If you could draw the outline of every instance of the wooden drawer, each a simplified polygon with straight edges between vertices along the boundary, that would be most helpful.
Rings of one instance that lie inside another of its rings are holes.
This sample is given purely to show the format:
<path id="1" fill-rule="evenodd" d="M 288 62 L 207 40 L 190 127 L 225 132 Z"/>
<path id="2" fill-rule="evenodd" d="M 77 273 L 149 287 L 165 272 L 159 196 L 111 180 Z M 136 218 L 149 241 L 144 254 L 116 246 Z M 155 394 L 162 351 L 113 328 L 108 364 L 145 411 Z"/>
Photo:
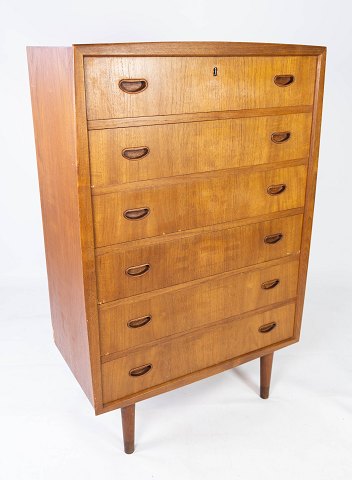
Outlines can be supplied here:
<path id="1" fill-rule="evenodd" d="M 298 269 L 299 263 L 297 259 L 283 264 L 238 274 L 228 274 L 196 282 L 194 284 L 141 296 L 102 306 L 99 311 L 101 355 L 105 355 L 133 347 L 180 332 L 185 331 L 266 306 L 292 299 L 296 296 Z"/>
<path id="2" fill-rule="evenodd" d="M 181 239 L 153 241 L 136 246 L 124 245 L 102 254 L 97 254 L 96 262 L 98 293 L 99 302 L 103 303 L 122 298 L 174 285 L 275 259 L 299 252 L 301 239 L 302 215 L 295 215 L 274 220 L 215 231 L 211 231 L 193 235 L 189 235 Z M 139 276 L 132 276 L 125 272 L 129 269 L 141 265 L 149 265 L 149 271 Z M 264 238 L 274 234 L 282 234 L 282 238 L 277 243 L 269 244 L 264 242 Z"/>
<path id="3" fill-rule="evenodd" d="M 192 173 L 277 162 L 294 159 L 307 158 L 309 153 L 311 122 L 311 113 L 233 119 L 187 123 L 181 123 L 124 128 L 95 130 L 89 132 L 90 163 L 92 184 L 96 187 Z M 285 133 L 281 136 L 274 135 L 278 133 Z"/>
<path id="4" fill-rule="evenodd" d="M 205 226 L 296 208 L 304 205 L 306 177 L 306 165 L 249 173 L 248 172 L 223 174 L 219 172 L 175 179 L 165 180 L 159 184 L 133 189 L 123 189 L 116 192 L 93 196 L 94 225 L 96 246 L 103 246 Z M 268 195 L 268 187 L 285 184 L 286 188 L 280 195 Z M 132 210 L 132 214 L 141 215 L 151 212 L 141 219 L 133 220 L 124 217 Z"/>
<path id="5" fill-rule="evenodd" d="M 177 114 L 187 113 L 307 105 L 312 105 L 316 71 L 316 57 L 306 56 L 290 56 L 286 57 L 137 57 L 86 57 L 84 61 L 86 89 L 87 115 L 88 120 Z M 294 81 L 286 86 L 278 86 L 273 79 L 283 75 L 293 76 Z M 212 73 L 217 66 L 217 77 Z M 135 83 L 122 83 L 127 80 Z"/>
<path id="6" fill-rule="evenodd" d="M 284 340 L 293 336 L 295 304 L 290 304 L 285 306 L 252 316 L 233 320 L 213 327 L 203 332 L 197 332 L 188 334 L 169 341 L 102 364 L 103 398 L 104 404 L 148 388 L 219 363 L 224 361 Z M 136 369 L 149 365 L 153 366 L 146 374 L 138 376 L 131 376 L 130 372 L 140 373 Z M 277 325 L 274 329 L 266 333 L 261 333 L 258 329 L 265 325 L 269 325 L 274 323 Z"/>

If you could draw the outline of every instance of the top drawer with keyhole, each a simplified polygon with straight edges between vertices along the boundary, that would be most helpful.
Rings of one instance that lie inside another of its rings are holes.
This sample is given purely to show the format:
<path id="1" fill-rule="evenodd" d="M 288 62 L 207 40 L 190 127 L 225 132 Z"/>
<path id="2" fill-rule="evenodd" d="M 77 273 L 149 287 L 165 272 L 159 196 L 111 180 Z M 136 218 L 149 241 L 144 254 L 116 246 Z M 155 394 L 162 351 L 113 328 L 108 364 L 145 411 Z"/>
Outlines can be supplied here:
<path id="1" fill-rule="evenodd" d="M 153 57 L 107 57 L 86 57 L 84 62 L 86 85 L 87 110 L 88 120 L 163 115 L 218 111 L 309 105 L 313 104 L 313 96 L 316 66 L 316 57 L 307 56 L 301 57 Z"/>

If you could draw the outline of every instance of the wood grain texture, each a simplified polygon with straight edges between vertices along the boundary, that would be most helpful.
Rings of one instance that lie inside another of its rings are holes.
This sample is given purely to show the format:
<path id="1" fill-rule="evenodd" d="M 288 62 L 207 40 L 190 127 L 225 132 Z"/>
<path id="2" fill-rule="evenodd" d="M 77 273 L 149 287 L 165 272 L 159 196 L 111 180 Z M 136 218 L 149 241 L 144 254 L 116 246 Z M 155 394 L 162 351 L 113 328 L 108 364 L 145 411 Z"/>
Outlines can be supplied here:
<path id="1" fill-rule="evenodd" d="M 160 243 L 155 242 L 135 247 L 124 245 L 107 253 L 97 256 L 96 261 L 98 285 L 98 297 L 100 304 L 121 298 L 213 275 L 297 253 L 300 247 L 302 215 L 295 215 L 264 222 L 193 235 L 182 238 Z M 126 269 L 134 265 L 141 265 L 147 263 L 151 266 L 150 271 L 141 277 L 133 277 L 126 275 Z M 277 233 L 282 233 L 284 238 L 277 243 L 270 245 L 264 243 L 264 237 Z"/>
<path id="2" fill-rule="evenodd" d="M 170 56 L 174 57 L 183 56 L 222 56 L 257 56 L 261 55 L 266 56 L 315 55 L 320 55 L 325 51 L 325 47 L 316 46 L 285 44 L 238 42 L 141 42 L 137 43 L 116 43 L 94 44 L 75 44 L 74 48 L 79 51 L 82 55 L 95 56 L 103 55 L 136 57 L 145 56 Z"/>
<path id="3" fill-rule="evenodd" d="M 299 340 L 308 262 L 318 158 L 326 48 L 296 45 L 248 44 L 213 42 L 85 45 L 68 48 L 30 48 L 28 53 L 53 327 L 56 343 L 98 413 L 124 407 L 259 357 L 268 358 L 275 351 Z M 289 232 L 276 244 L 258 246 L 255 239 L 265 231 L 263 225 L 284 226 Z M 137 74 L 149 82 L 140 94 L 123 93 L 118 86 L 121 74 L 132 79 Z M 139 162 L 122 158 L 121 149 L 146 145 L 150 152 Z M 278 146 L 267 141 L 273 131 L 293 131 L 289 141 Z M 122 217 L 126 209 L 151 209 L 144 220 L 132 221 Z M 141 277 L 126 277 L 125 269 L 148 263 L 150 269 Z M 274 85 L 275 74 L 294 75 L 296 80 L 287 88 Z M 267 195 L 267 186 L 285 184 L 287 188 L 278 196 Z M 127 328 L 127 321 L 152 316 L 141 328 Z M 258 333 L 259 325 L 269 325 L 277 319 L 279 324 L 269 333 Z M 258 289 L 258 283 L 272 285 L 279 276 L 281 281 L 271 289 Z M 99 303 L 97 307 L 96 272 L 99 279 Z M 127 375 L 131 368 L 138 376 Z M 215 65 L 219 75 L 211 74 Z M 269 363 L 261 361 L 267 372 Z M 92 201 L 94 209 L 94 236 L 93 229 Z M 126 422 L 130 434 L 132 422 Z"/>
<path id="4" fill-rule="evenodd" d="M 80 216 L 80 234 L 82 255 L 83 281 L 85 292 L 85 297 L 86 319 L 90 351 L 90 356 L 93 388 L 94 406 L 96 413 L 100 411 L 102 407 L 102 395 L 100 357 L 99 327 L 98 322 L 95 253 L 91 192 L 90 184 L 91 185 L 89 161 L 89 153 L 88 136 L 86 118 L 86 111 L 84 79 L 83 57 L 78 51 L 74 50 L 74 73 L 75 95 L 76 137 L 76 145 L 78 185 L 77 183 L 79 208 Z"/>
<path id="5" fill-rule="evenodd" d="M 228 176 L 263 172 L 271 170 L 275 170 L 279 168 L 284 169 L 297 166 L 308 165 L 308 158 L 301 158 L 299 159 L 285 160 L 279 163 L 269 163 L 245 166 L 241 166 L 233 168 L 203 172 L 192 173 L 178 176 L 165 177 L 120 184 L 114 184 L 102 186 L 91 186 L 91 196 L 104 195 L 119 192 L 134 192 L 142 190 L 152 190 L 156 187 L 167 186 L 171 186 L 181 183 L 179 182 L 190 183 L 200 180 L 213 179 L 223 177 L 224 175 Z"/>
<path id="6" fill-rule="evenodd" d="M 228 222 L 220 224 L 205 226 L 183 231 L 176 232 L 161 236 L 135 240 L 124 244 L 116 244 L 103 247 L 99 247 L 95 249 L 96 255 L 99 255 L 115 251 L 119 251 L 127 246 L 130 247 L 137 247 L 155 244 L 188 237 L 196 234 L 222 230 L 250 224 L 263 222 L 294 215 L 303 215 L 304 207 L 300 207 L 298 208 L 262 215 L 252 217 Z"/>
<path id="7" fill-rule="evenodd" d="M 175 340 L 161 344 L 115 360 L 102 364 L 103 378 L 103 392 L 104 404 L 148 388 L 221 362 L 264 347 L 289 338 L 293 336 L 294 315 L 295 305 L 293 303 L 252 317 L 239 319 L 221 324 L 201 333 L 188 334 Z M 151 363 L 152 368 L 146 375 L 131 377 L 128 372 L 133 368 Z M 259 327 L 274 321 L 277 323 L 277 327 L 269 333 L 263 334 L 258 331 Z"/>
<path id="8" fill-rule="evenodd" d="M 81 243 L 79 203 L 77 185 L 79 181 L 77 170 L 74 86 L 74 69 L 73 52 L 71 48 L 28 48 L 28 59 L 39 178 L 43 223 L 52 321 L 55 343 L 89 399 L 94 404 L 91 367 L 86 314 L 84 275 L 82 261 L 82 247 Z"/>
<path id="9" fill-rule="evenodd" d="M 155 125 L 163 125 L 179 123 L 186 123 L 206 121 L 222 120 L 255 117 L 260 117 L 308 113 L 312 113 L 313 105 L 298 105 L 298 106 L 267 108 L 250 109 L 210 112 L 195 113 L 168 115 L 159 115 L 151 117 L 146 116 L 115 119 L 91 120 L 87 120 L 88 130 L 94 130 L 120 128 Z"/>
<path id="10" fill-rule="evenodd" d="M 245 118 L 202 122 L 182 123 L 89 131 L 91 178 L 93 187 L 125 183 L 164 177 L 231 168 L 277 162 L 293 159 L 308 158 L 309 152 L 311 121 L 311 113 L 302 114 Z M 149 153 L 141 159 L 131 160 L 124 157 L 124 150 L 147 146 Z M 286 132 L 290 132 L 289 140 L 281 144 L 274 143 L 270 136 L 275 132 Z"/>
<path id="11" fill-rule="evenodd" d="M 316 57 L 288 57 L 211 57 L 205 58 L 185 57 L 165 58 L 147 57 L 134 58 L 114 57 L 85 57 L 85 70 L 88 120 L 201 112 L 304 105 L 311 105 L 313 101 L 316 61 Z M 125 79 L 147 79 L 148 87 L 140 93 L 130 94 L 123 92 L 118 85 L 120 80 Z M 273 80 L 276 75 L 287 73 L 294 74 L 295 80 L 292 85 L 283 88 L 276 86 Z M 214 65 L 218 68 L 218 76 L 213 76 Z"/>
<path id="12" fill-rule="evenodd" d="M 302 166 L 251 173 L 232 173 L 216 175 L 203 174 L 199 177 L 185 177 L 172 184 L 155 184 L 154 188 L 142 188 L 108 194 L 93 196 L 93 203 L 96 247 L 164 234 L 203 226 L 221 223 L 243 218 L 300 207 L 304 205 L 306 166 Z M 133 221 L 125 219 L 123 214 L 126 210 L 145 207 L 150 208 L 150 214 L 142 220 Z M 283 183 L 287 185 L 285 192 L 277 196 L 268 195 L 267 190 L 268 186 Z"/>
<path id="13" fill-rule="evenodd" d="M 318 57 L 315 92 L 312 131 L 307 181 L 304 216 L 302 235 L 301 252 L 297 304 L 295 323 L 295 336 L 299 339 L 300 335 L 305 293 L 308 266 L 310 247 L 312 228 L 318 164 L 323 101 L 325 72 L 326 60 L 326 48 L 323 53 Z"/>
<path id="14" fill-rule="evenodd" d="M 117 351 L 121 351 L 181 332 L 205 326 L 217 321 L 259 308 L 292 299 L 296 296 L 298 271 L 298 259 L 286 263 L 237 274 L 230 273 L 201 281 L 191 286 L 187 284 L 171 291 L 158 291 L 151 294 L 126 299 L 122 301 L 106 305 L 99 310 L 101 351 L 103 356 Z M 130 328 L 127 323 L 132 320 L 150 315 L 151 319 L 146 325 L 136 328 Z M 266 282 L 278 278 L 279 284 L 274 288 L 266 290 L 261 286 Z"/>
<path id="15" fill-rule="evenodd" d="M 262 356 L 292 345 L 299 341 L 294 337 L 266 346 L 262 348 L 222 362 L 171 380 L 159 385 L 154 386 L 127 396 L 104 404 L 99 413 L 105 413 L 131 404 L 131 402 L 136 403 L 173 390 L 206 378 L 208 377 L 236 367 L 247 362 L 252 361 Z"/>

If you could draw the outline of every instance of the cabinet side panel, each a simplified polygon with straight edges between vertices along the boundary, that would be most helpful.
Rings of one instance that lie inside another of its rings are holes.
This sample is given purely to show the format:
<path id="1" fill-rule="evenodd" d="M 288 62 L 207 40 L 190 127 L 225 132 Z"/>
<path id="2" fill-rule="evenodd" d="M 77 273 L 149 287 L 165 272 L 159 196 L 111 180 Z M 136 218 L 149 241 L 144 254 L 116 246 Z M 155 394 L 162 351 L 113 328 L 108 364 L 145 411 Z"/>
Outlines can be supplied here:
<path id="1" fill-rule="evenodd" d="M 306 189 L 305 206 L 302 233 L 301 250 L 297 294 L 297 301 L 294 336 L 298 340 L 300 335 L 307 276 L 310 247 L 312 228 L 314 208 L 316 186 L 320 140 L 324 87 L 326 56 L 326 48 L 318 57 L 313 113 L 309 162 Z"/>
<path id="2" fill-rule="evenodd" d="M 73 48 L 36 48 L 27 49 L 38 168 L 46 257 L 52 321 L 55 343 L 89 399 L 93 403 L 92 384 L 84 293 L 80 228 L 76 150 L 76 137 L 73 68 Z"/>

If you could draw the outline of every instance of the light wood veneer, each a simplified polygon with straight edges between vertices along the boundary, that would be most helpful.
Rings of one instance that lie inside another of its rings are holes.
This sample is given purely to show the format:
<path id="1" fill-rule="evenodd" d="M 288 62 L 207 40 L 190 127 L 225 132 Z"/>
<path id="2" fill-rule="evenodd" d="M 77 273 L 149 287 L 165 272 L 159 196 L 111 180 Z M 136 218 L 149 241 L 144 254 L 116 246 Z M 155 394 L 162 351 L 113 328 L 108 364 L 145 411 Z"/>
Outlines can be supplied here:
<path id="1" fill-rule="evenodd" d="M 296 167 L 266 170 L 252 173 L 233 171 L 224 173 L 219 172 L 173 179 L 169 182 L 156 183 L 151 188 L 142 184 L 111 193 L 93 196 L 95 239 L 97 247 L 109 245 L 191 229 L 270 213 L 302 207 L 304 203 L 307 165 L 301 165 Z M 125 211 L 148 208 L 150 213 L 141 220 L 129 220 L 124 217 Z M 286 185 L 286 190 L 280 195 L 268 195 L 268 187 L 282 184 Z"/>
<path id="2" fill-rule="evenodd" d="M 237 319 L 221 323 L 201 332 L 196 332 L 179 337 L 175 340 L 151 347 L 146 347 L 139 351 L 103 364 L 103 397 L 105 402 L 109 403 L 118 397 L 123 398 L 136 392 L 167 381 L 175 377 L 180 377 L 223 361 L 264 347 L 270 344 L 274 344 L 293 336 L 294 315 L 295 305 L 292 303 L 285 306 L 252 316 Z M 128 374 L 132 369 L 151 365 L 151 370 L 142 376 L 132 377 Z M 269 325 L 274 322 L 277 327 L 266 333 L 261 333 L 258 329 L 264 325 Z"/>
<path id="3" fill-rule="evenodd" d="M 305 159 L 309 156 L 311 121 L 311 112 L 287 115 L 255 117 L 187 123 L 180 123 L 123 128 L 91 130 L 89 136 L 91 179 L 93 187 L 105 186 L 180 175 L 254 165 L 277 163 L 295 159 Z M 123 152 L 127 149 L 136 149 L 145 147 L 149 150 L 146 156 L 133 160 L 124 157 Z M 290 138 L 282 143 L 274 143 L 271 138 L 275 132 L 290 132 Z"/>
<path id="4" fill-rule="evenodd" d="M 228 57 L 147 57 L 133 58 L 105 56 L 94 57 L 90 56 L 85 58 L 85 70 L 87 101 L 87 116 L 88 120 L 188 113 L 305 105 L 313 104 L 314 86 L 317 60 L 315 56 L 259 57 L 246 57 L 242 56 Z M 119 88 L 119 81 L 126 79 L 145 79 L 148 83 L 147 88 L 138 94 L 127 94 Z M 273 81 L 276 75 L 292 75 L 296 78 L 290 88 L 278 88 Z M 217 76 L 212 75 L 215 66 L 218 70 Z"/>
<path id="5" fill-rule="evenodd" d="M 299 341 L 308 264 L 318 160 L 326 49 L 314 46 L 208 42 L 77 45 L 68 48 L 28 47 L 28 59 L 54 341 L 98 414 L 121 407 L 125 452 L 134 452 L 135 403 L 260 357 L 261 398 L 268 398 L 274 351 Z"/>
<path id="6" fill-rule="evenodd" d="M 141 293 L 190 281 L 198 278 L 202 278 L 298 253 L 300 249 L 302 219 L 302 215 L 294 215 L 278 219 L 196 234 L 178 239 L 154 242 L 149 245 L 147 240 L 135 247 L 123 244 L 120 248 L 114 248 L 96 257 L 98 296 L 99 304 Z M 140 277 L 126 276 L 126 270 L 131 266 L 150 264 L 150 270 Z M 265 237 L 280 233 L 282 237 L 277 243 L 271 244 L 264 243 Z"/>
<path id="7" fill-rule="evenodd" d="M 291 261 L 258 268 L 243 269 L 239 272 L 232 272 L 214 276 L 171 288 L 159 290 L 154 292 L 109 303 L 100 307 L 100 329 L 101 351 L 102 355 L 110 355 L 115 352 L 120 352 L 177 333 L 200 327 L 259 308 L 294 299 L 296 295 L 299 263 L 297 259 Z M 149 322 L 140 327 L 131 328 L 128 323 L 149 317 Z M 278 285 L 270 288 L 276 281 Z"/>

